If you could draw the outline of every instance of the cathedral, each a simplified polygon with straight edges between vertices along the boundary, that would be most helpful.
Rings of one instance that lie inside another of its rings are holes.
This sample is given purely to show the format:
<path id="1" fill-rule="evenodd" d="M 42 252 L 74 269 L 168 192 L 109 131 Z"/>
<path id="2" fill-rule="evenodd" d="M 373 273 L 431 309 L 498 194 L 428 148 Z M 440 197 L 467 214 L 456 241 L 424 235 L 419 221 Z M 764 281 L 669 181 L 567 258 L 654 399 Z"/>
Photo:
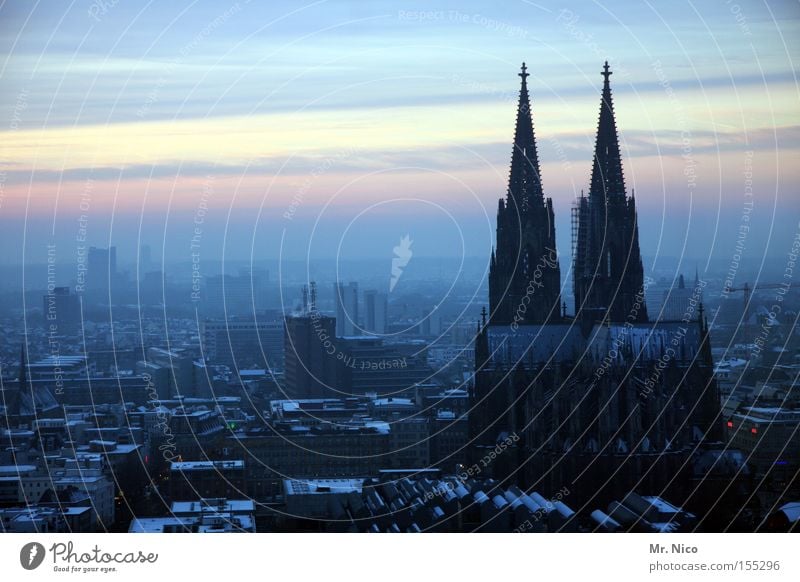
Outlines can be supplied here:
<path id="1" fill-rule="evenodd" d="M 570 315 L 562 298 L 561 257 L 557 252 L 552 198 L 545 197 L 532 116 L 526 68 L 523 64 L 507 193 L 498 204 L 496 246 L 491 252 L 489 276 L 489 311 L 484 310 L 475 341 L 476 367 L 471 393 L 470 434 L 474 458 L 480 458 L 510 436 L 519 439 L 487 468 L 495 478 L 551 492 L 568 486 L 576 503 L 607 502 L 632 491 L 681 497 L 688 493 L 692 460 L 705 445 L 721 440 L 720 409 L 702 301 L 675 320 L 650 322 L 645 301 L 647 286 L 639 246 L 635 197 L 626 190 L 610 83 L 612 73 L 606 61 L 590 183 L 573 208 L 572 261 L 574 308 Z"/>

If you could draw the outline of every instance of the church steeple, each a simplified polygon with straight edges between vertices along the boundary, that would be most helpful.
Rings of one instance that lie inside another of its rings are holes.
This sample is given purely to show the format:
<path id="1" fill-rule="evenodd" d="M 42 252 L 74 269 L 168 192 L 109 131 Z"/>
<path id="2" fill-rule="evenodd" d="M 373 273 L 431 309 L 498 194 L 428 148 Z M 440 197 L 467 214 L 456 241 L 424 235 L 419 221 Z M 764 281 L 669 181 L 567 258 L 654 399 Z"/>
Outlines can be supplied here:
<path id="1" fill-rule="evenodd" d="M 606 60 L 601 74 L 604 78 L 600 110 L 590 188 L 590 197 L 599 197 L 603 199 L 624 199 L 626 195 L 619 143 L 610 84 L 610 77 L 612 73 Z"/>
<path id="2" fill-rule="evenodd" d="M 506 199 L 498 202 L 496 251 L 490 262 L 489 288 L 490 292 L 490 322 L 494 324 L 534 324 L 560 320 L 560 269 L 556 256 L 555 231 L 552 200 L 544 197 L 527 81 L 529 75 L 527 67 L 523 62 L 519 75 L 521 81 Z"/>
<path id="3" fill-rule="evenodd" d="M 532 119 L 530 100 L 527 84 L 527 66 L 523 61 L 520 74 L 521 80 L 521 85 L 519 98 L 507 196 L 512 207 L 516 203 L 519 212 L 523 213 L 536 206 L 541 206 L 544 201 L 539 162 Z"/>
<path id="4" fill-rule="evenodd" d="M 643 268 L 639 246 L 637 216 L 635 198 L 627 197 L 610 83 L 611 71 L 606 60 L 602 72 L 603 84 L 589 194 L 586 199 L 581 198 L 575 212 L 577 230 L 575 234 L 576 250 L 574 261 L 574 282 L 576 310 L 586 322 L 605 321 L 614 322 L 631 321 L 644 322 L 648 320 L 643 294 Z"/>

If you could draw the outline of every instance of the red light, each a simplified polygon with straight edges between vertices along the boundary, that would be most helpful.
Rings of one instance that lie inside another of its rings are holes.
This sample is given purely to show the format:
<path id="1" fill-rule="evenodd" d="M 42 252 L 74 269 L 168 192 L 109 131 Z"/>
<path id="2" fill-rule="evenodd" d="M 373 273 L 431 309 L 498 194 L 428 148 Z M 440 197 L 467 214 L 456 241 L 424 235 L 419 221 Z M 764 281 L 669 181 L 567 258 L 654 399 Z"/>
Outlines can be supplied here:
<path id="1" fill-rule="evenodd" d="M 755 428 L 751 428 L 751 433 L 753 434 L 757 434 L 757 429 Z"/>
<path id="2" fill-rule="evenodd" d="M 733 428 L 733 424 L 732 421 L 728 421 L 727 423 L 727 427 L 729 428 Z"/>
<path id="3" fill-rule="evenodd" d="M 145 463 L 149 463 L 149 455 L 146 455 L 145 458 Z"/>

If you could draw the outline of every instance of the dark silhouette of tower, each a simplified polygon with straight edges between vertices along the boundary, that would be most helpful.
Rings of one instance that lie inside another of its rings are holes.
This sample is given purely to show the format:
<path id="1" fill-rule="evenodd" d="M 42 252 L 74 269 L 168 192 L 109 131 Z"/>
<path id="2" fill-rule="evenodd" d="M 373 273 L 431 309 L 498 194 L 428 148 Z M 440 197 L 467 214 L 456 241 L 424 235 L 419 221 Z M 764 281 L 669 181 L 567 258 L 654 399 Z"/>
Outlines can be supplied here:
<path id="1" fill-rule="evenodd" d="M 560 319 L 560 270 L 556 251 L 554 218 L 552 200 L 544 197 L 527 83 L 527 68 L 524 62 L 520 74 L 521 84 L 507 193 L 505 200 L 499 199 L 497 219 L 497 249 L 492 251 L 489 276 L 490 319 L 493 324 L 541 323 Z"/>
<path id="2" fill-rule="evenodd" d="M 637 215 L 634 196 L 627 197 L 610 84 L 611 71 L 606 60 L 603 72 L 604 81 L 590 186 L 588 197 L 582 195 L 576 206 L 577 240 L 574 261 L 575 314 L 587 323 L 606 320 L 613 322 L 647 322 L 648 318 L 644 297 L 644 277 L 638 239 Z"/>

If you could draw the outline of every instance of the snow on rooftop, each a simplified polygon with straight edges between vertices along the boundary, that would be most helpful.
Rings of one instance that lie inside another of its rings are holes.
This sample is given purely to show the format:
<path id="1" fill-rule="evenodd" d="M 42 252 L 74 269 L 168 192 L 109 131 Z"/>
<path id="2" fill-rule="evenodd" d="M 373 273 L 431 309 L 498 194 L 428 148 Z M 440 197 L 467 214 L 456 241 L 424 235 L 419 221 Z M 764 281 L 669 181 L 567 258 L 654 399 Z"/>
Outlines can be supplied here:
<path id="1" fill-rule="evenodd" d="M 354 492 L 361 493 L 364 479 L 358 478 L 352 479 L 322 479 L 300 480 L 284 480 L 284 488 L 287 495 L 331 494 L 338 494 Z"/>
<path id="2" fill-rule="evenodd" d="M 219 460 L 217 461 L 193 461 L 171 462 L 171 470 L 176 471 L 209 470 L 214 469 L 218 470 L 223 469 L 244 469 L 244 460 Z"/>

